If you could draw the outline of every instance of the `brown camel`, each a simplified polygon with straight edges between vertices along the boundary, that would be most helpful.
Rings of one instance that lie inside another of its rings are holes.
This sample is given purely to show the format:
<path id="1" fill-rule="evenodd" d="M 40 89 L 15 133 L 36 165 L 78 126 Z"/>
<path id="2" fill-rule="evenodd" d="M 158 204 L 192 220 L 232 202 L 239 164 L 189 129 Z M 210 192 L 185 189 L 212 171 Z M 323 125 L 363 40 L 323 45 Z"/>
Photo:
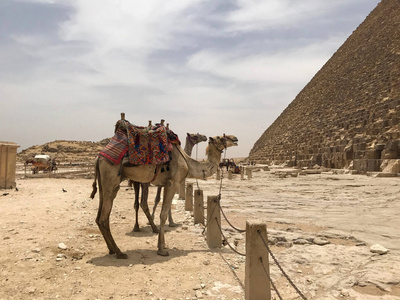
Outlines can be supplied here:
<path id="1" fill-rule="evenodd" d="M 215 173 L 221 158 L 221 153 L 228 147 L 237 145 L 238 140 L 235 136 L 229 135 L 209 137 L 209 144 L 207 148 L 208 161 L 204 162 L 199 162 L 189 157 L 179 145 L 173 144 L 173 148 L 171 152 L 171 160 L 168 169 L 161 172 L 162 165 L 140 165 L 132 167 L 121 166 L 121 164 L 113 165 L 109 163 L 101 157 L 97 158 L 95 165 L 95 178 L 91 198 L 94 198 L 97 191 L 97 181 L 99 186 L 99 206 L 96 221 L 106 243 L 110 254 L 116 254 L 117 258 L 127 258 L 127 255 L 119 249 L 111 233 L 109 221 L 113 203 L 119 189 L 122 181 L 126 179 L 130 179 L 137 182 L 150 183 L 154 185 L 164 187 L 163 202 L 160 217 L 160 225 L 158 241 L 158 249 L 157 254 L 164 256 L 169 255 L 165 245 L 165 224 L 172 200 L 181 183 L 186 177 L 204 179 Z"/>
<path id="2" fill-rule="evenodd" d="M 134 233 L 140 231 L 140 227 L 138 221 L 139 202 L 139 198 L 140 186 L 142 189 L 141 198 L 140 202 L 140 206 L 143 210 L 151 226 L 154 233 L 158 233 L 158 229 L 154 222 L 154 217 L 157 206 L 161 199 L 162 186 L 158 187 L 152 214 L 150 215 L 148 205 L 148 190 L 151 183 L 142 183 L 136 182 L 129 180 L 128 186 L 133 186 L 135 193 L 134 210 L 135 208 L 135 224 L 133 229 Z M 204 135 L 198 133 L 194 134 L 187 133 L 184 150 L 190 157 L 192 152 L 193 147 L 200 142 L 207 141 L 207 137 Z M 168 219 L 170 227 L 175 227 L 178 225 L 173 222 L 171 208 L 168 213 Z"/>

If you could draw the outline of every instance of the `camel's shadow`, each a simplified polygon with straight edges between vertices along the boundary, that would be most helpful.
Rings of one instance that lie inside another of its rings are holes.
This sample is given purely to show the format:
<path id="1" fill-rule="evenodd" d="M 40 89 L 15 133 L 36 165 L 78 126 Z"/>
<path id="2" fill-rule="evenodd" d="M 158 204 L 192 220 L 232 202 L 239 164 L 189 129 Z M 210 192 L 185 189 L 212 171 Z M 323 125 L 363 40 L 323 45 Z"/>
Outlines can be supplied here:
<path id="1" fill-rule="evenodd" d="M 147 225 L 140 227 L 140 230 L 138 231 L 131 231 L 126 233 L 127 236 L 136 237 L 146 237 L 151 236 L 158 235 L 158 232 L 153 232 L 153 231 L 151 227 L 152 226 Z M 165 227 L 165 231 L 166 233 L 174 231 L 182 227 L 182 224 L 176 224 L 176 226 L 172 227 L 167 226 Z M 158 228 L 159 230 L 159 226 L 157 226 Z"/>
<path id="2" fill-rule="evenodd" d="M 197 253 L 201 252 L 206 253 L 211 252 L 215 252 L 215 249 L 199 250 L 181 250 L 174 248 L 169 250 L 169 256 L 161 256 L 157 254 L 157 249 L 142 249 L 128 250 L 124 252 L 129 257 L 126 259 L 117 259 L 115 255 L 106 255 L 99 257 L 95 257 L 86 262 L 98 266 L 128 267 L 135 265 L 151 265 L 161 263 L 173 259 L 184 256 L 186 256 L 190 253 Z M 221 252 L 218 249 L 217 252 Z"/>

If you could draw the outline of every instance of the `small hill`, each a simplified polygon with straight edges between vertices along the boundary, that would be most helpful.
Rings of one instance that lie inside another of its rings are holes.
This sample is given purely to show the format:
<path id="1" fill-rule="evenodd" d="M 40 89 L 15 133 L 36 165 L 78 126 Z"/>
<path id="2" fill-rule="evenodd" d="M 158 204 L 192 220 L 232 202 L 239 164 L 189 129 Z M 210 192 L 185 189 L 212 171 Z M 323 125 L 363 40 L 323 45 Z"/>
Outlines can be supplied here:
<path id="1" fill-rule="evenodd" d="M 48 155 L 52 158 L 55 158 L 57 162 L 61 163 L 74 162 L 74 163 L 81 162 L 87 162 L 92 161 L 96 158 L 98 154 L 103 148 L 111 139 L 104 139 L 98 142 L 80 141 L 57 140 L 55 141 L 46 143 L 42 145 L 36 145 L 23 150 L 18 154 L 17 158 L 19 162 L 24 162 L 29 159 L 32 159 L 35 155 L 40 154 L 44 154 Z"/>

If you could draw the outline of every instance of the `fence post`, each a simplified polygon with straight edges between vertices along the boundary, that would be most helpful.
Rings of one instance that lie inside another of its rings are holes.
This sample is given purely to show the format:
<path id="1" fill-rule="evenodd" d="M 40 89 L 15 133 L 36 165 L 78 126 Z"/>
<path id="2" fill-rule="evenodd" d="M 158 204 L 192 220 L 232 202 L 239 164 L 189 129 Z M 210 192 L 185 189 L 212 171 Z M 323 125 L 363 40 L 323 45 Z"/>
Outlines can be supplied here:
<path id="1" fill-rule="evenodd" d="M 252 169 L 248 168 L 246 168 L 246 172 L 248 179 L 251 179 L 252 177 Z"/>
<path id="2" fill-rule="evenodd" d="M 196 224 L 200 223 L 204 225 L 205 225 L 204 218 L 204 204 L 203 191 L 199 189 L 196 189 L 194 193 L 194 224 Z"/>
<path id="3" fill-rule="evenodd" d="M 259 234 L 263 237 L 265 241 L 268 241 L 267 236 L 266 224 L 248 221 L 246 223 L 246 253 L 245 276 L 245 300 L 255 300 L 262 299 L 271 300 L 271 295 L 269 275 L 269 269 L 268 252 Z"/>
<path id="4" fill-rule="evenodd" d="M 185 210 L 188 211 L 193 211 L 193 183 L 187 183 L 186 191 L 185 202 Z"/>
<path id="5" fill-rule="evenodd" d="M 240 170 L 241 180 L 244 180 L 244 167 L 242 166 L 241 165 Z"/>
<path id="6" fill-rule="evenodd" d="M 207 243 L 209 248 L 222 247 L 222 238 L 220 230 L 221 222 L 221 218 L 220 211 L 218 206 L 219 196 L 208 196 L 207 199 L 207 229 L 206 233 Z"/>
<path id="7" fill-rule="evenodd" d="M 185 188 L 185 184 L 186 180 L 185 178 L 179 188 L 179 198 L 177 199 L 181 200 L 185 200 L 185 192 L 186 194 Z"/>

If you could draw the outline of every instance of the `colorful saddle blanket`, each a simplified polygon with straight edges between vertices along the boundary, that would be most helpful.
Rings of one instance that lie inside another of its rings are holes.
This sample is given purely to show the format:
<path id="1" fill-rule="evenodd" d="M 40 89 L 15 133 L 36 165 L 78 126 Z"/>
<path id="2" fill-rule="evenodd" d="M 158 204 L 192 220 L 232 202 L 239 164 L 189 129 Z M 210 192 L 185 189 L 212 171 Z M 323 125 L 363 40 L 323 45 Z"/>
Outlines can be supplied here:
<path id="1" fill-rule="evenodd" d="M 164 126 L 162 125 L 157 125 L 150 128 L 134 126 L 124 119 L 117 122 L 114 136 L 106 147 L 101 151 L 99 155 L 105 158 L 112 163 L 119 164 L 122 158 L 126 155 L 130 164 L 132 165 L 155 164 L 160 164 L 168 162 L 170 159 L 168 152 L 172 151 L 172 143 L 180 144 L 178 136 Z"/>

